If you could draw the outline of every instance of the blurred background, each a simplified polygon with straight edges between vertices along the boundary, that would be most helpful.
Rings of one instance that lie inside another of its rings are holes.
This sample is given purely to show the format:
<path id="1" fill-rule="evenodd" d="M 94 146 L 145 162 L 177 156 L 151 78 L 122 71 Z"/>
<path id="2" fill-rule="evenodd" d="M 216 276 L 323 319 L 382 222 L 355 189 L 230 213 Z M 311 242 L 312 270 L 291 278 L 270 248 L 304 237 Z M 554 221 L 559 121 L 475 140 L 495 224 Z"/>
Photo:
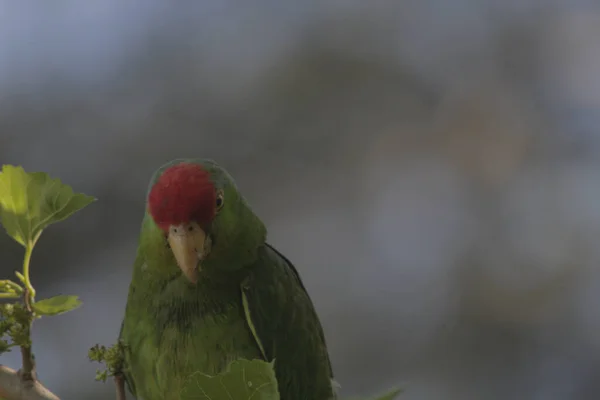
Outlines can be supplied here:
<path id="1" fill-rule="evenodd" d="M 156 167 L 175 157 L 206 157 L 215 159 L 232 173 L 248 200 L 269 227 L 269 240 L 296 263 L 322 319 L 336 375 L 345 396 L 371 394 L 396 384 L 405 387 L 404 400 L 596 399 L 600 386 L 600 145 L 600 10 L 590 1 L 443 0 L 369 1 L 203 1 L 176 5 L 162 1 L 128 2 L 109 1 L 7 2 L 0 3 L 0 164 L 21 164 L 27 171 L 43 170 L 100 201 L 44 233 L 33 255 L 32 274 L 40 298 L 60 293 L 81 295 L 85 305 L 75 312 L 35 322 L 34 346 L 41 379 L 64 399 L 114 399 L 113 385 L 94 382 L 95 365 L 87 361 L 87 349 L 96 343 L 110 344 L 116 339 L 124 310 L 148 181 Z M 9 278 L 21 263 L 23 248 L 0 234 L 0 276 Z M 1 357 L 0 363 L 19 368 L 20 356 L 17 351 Z"/>

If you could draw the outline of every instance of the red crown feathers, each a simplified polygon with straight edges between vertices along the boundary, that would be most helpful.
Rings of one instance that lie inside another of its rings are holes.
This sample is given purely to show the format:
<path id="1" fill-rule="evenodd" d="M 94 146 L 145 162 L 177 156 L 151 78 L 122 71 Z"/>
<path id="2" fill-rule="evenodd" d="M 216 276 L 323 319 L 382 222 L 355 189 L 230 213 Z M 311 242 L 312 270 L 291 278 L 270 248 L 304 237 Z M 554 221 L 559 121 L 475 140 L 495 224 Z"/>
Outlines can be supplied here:
<path id="1" fill-rule="evenodd" d="M 167 231 L 170 225 L 177 225 L 193 221 L 197 222 L 201 225 L 205 225 L 211 222 L 216 212 L 216 191 L 208 172 L 199 165 L 190 163 L 180 163 L 165 170 L 151 189 L 148 199 L 148 206 L 150 214 L 160 228 Z"/>

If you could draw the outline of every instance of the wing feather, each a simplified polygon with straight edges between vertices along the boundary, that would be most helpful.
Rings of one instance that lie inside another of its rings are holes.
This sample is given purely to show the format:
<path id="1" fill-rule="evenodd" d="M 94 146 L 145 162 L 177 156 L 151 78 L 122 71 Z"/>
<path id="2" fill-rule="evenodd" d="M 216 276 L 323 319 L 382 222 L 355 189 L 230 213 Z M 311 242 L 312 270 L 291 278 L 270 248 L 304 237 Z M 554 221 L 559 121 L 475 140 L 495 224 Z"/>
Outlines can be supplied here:
<path id="1" fill-rule="evenodd" d="M 250 328 L 267 361 L 275 360 L 275 369 L 282 400 L 310 399 L 319 400 L 331 399 L 334 395 L 332 385 L 333 374 L 322 327 L 312 302 L 297 270 L 289 260 L 274 248 L 267 244 L 241 287 L 245 313 Z"/>

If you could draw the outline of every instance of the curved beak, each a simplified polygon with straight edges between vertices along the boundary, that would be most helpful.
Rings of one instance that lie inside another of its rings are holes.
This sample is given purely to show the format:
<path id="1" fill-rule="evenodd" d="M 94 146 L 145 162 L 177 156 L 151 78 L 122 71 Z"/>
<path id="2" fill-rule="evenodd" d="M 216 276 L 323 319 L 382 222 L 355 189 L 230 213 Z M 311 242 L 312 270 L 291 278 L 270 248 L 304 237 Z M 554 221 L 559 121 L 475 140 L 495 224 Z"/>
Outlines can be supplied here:
<path id="1" fill-rule="evenodd" d="M 167 240 L 178 264 L 183 274 L 191 283 L 196 284 L 198 280 L 200 264 L 206 254 L 205 248 L 207 235 L 199 225 L 194 222 L 170 227 Z"/>

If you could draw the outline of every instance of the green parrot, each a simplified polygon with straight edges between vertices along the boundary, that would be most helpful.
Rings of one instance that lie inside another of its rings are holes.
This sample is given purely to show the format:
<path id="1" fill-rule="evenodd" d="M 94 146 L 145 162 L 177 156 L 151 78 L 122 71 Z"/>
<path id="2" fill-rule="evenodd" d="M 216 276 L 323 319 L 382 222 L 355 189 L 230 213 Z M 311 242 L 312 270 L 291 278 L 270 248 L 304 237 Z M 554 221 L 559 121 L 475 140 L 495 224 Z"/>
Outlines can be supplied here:
<path id="1" fill-rule="evenodd" d="M 311 300 L 296 269 L 290 261 L 266 241 L 266 228 L 239 192 L 232 177 L 214 161 L 205 159 L 178 159 L 165 164 L 156 171 L 150 183 L 138 247 L 120 338 L 126 346 L 124 361 L 124 379 L 135 398 L 146 400 L 178 399 L 183 384 L 189 375 L 198 371 L 212 375 L 222 372 L 229 363 L 240 358 L 273 361 L 282 400 L 323 400 L 335 398 L 333 375 L 322 327 Z"/>

